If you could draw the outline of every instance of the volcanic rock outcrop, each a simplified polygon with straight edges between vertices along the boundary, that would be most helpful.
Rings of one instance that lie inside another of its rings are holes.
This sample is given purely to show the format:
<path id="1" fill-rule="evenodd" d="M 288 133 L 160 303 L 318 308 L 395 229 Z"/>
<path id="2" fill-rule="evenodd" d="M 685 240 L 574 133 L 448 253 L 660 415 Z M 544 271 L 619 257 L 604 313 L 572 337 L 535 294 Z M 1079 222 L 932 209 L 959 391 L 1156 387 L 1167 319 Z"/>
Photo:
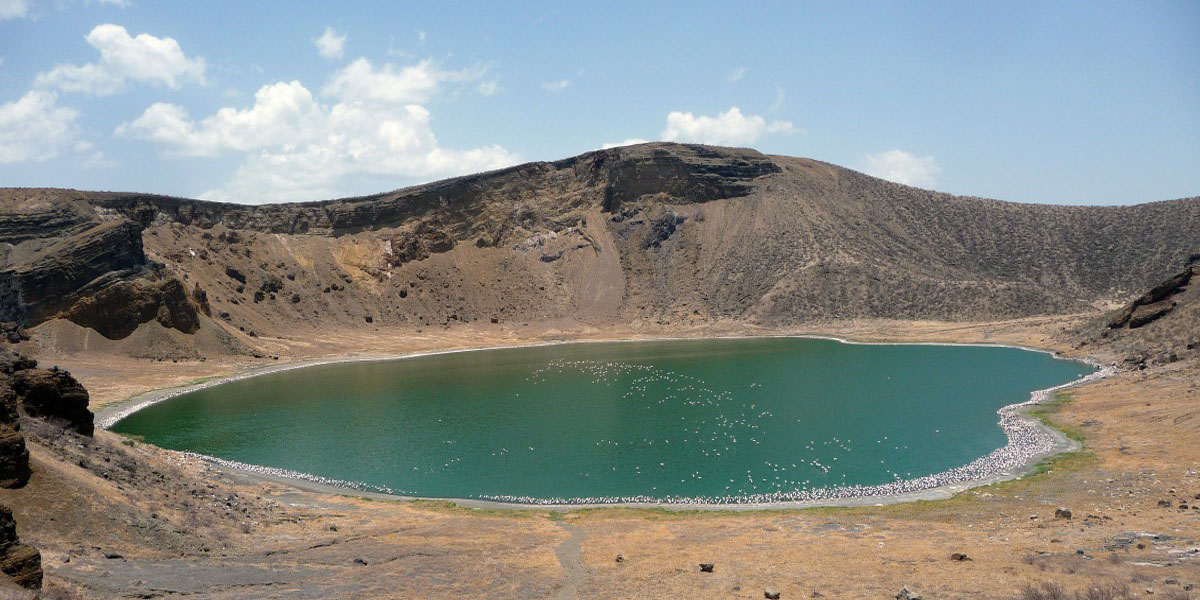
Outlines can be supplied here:
<path id="1" fill-rule="evenodd" d="M 17 371 L 12 375 L 12 386 L 17 396 L 20 409 L 28 416 L 56 422 L 82 435 L 89 436 L 94 432 L 93 415 L 88 409 L 89 395 L 85 388 L 67 372 L 56 368 L 52 369 L 31 368 Z"/>
<path id="2" fill-rule="evenodd" d="M 15 373 L 23 373 L 35 367 L 34 361 L 13 353 L 4 352 L 0 357 L 0 488 L 20 488 L 27 484 L 31 476 L 29 454 L 20 425 L 19 396 L 12 386 L 12 378 Z M 41 557 L 37 549 L 21 543 L 16 532 L 16 524 L 11 511 L 8 507 L 0 506 L 0 572 L 22 587 L 37 588 L 41 586 L 42 578 Z M 16 339 L 21 339 L 24 333 L 13 327 Z"/>
<path id="3" fill-rule="evenodd" d="M 1129 303 L 1085 327 L 1081 334 L 1086 340 L 1083 344 L 1110 349 L 1130 365 L 1138 367 L 1187 360 L 1200 360 L 1200 289 L 1195 284 L 1200 274 L 1200 256 L 1194 256 L 1185 268 L 1169 277 Z"/>
<path id="4" fill-rule="evenodd" d="M 28 588 L 41 588 L 43 574 L 40 554 L 37 549 L 21 543 L 16 533 L 16 524 L 11 511 L 8 507 L 0 506 L 0 572 L 9 577 L 18 585 Z"/>
<path id="5" fill-rule="evenodd" d="M 13 488 L 23 486 L 28 480 L 31 474 L 29 464 L 29 455 L 20 427 L 16 393 L 12 389 L 6 376 L 0 374 L 0 487 Z"/>

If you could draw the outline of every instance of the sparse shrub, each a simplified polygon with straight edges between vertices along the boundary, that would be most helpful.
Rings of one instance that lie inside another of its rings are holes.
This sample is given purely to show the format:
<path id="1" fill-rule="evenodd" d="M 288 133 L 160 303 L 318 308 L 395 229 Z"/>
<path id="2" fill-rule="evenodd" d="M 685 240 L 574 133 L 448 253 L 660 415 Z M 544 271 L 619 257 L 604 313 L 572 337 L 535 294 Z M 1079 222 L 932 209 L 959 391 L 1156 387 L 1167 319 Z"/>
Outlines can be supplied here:
<path id="1" fill-rule="evenodd" d="M 1132 600 L 1134 596 L 1131 593 L 1128 586 L 1122 583 L 1114 582 L 1093 582 L 1084 588 L 1068 593 L 1059 583 L 1048 581 L 1024 584 L 1015 600 Z"/>
<path id="2" fill-rule="evenodd" d="M 1083 591 L 1074 593 L 1074 600 L 1119 600 L 1131 598 L 1128 586 L 1122 583 L 1110 582 L 1104 583 L 1094 583 L 1090 584 Z"/>
<path id="3" fill-rule="evenodd" d="M 1169 589 L 1171 590 L 1164 591 L 1162 597 L 1166 600 L 1196 600 L 1197 596 L 1181 589 Z"/>
<path id="4" fill-rule="evenodd" d="M 1028 583 L 1023 586 L 1018 596 L 1018 600 L 1067 600 L 1067 596 L 1061 585 L 1053 582 L 1044 581 L 1037 583 Z"/>

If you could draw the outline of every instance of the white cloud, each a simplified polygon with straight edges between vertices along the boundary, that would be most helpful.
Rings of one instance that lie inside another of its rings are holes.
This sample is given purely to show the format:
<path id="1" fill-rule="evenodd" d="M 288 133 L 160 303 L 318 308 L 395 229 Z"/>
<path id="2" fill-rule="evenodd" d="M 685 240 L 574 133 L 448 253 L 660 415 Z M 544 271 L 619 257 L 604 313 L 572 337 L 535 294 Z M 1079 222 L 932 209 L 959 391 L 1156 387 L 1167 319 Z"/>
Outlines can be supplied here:
<path id="1" fill-rule="evenodd" d="M 744 76 L 747 70 L 747 67 L 740 67 L 733 70 L 728 76 L 728 82 L 735 82 L 741 80 Z"/>
<path id="2" fill-rule="evenodd" d="M 26 17 L 29 12 L 29 4 L 28 0 L 0 0 L 0 21 L 22 18 Z"/>
<path id="3" fill-rule="evenodd" d="M 80 65 L 58 65 L 49 71 L 41 73 L 34 79 L 37 87 L 56 87 L 64 91 L 83 92 L 99 95 L 110 95 L 123 91 L 127 80 L 165 86 L 174 90 L 187 82 L 204 84 L 205 62 L 202 57 L 188 58 L 173 38 L 160 38 L 144 33 L 132 38 L 123 26 L 104 24 L 95 27 L 84 39 L 101 53 L 99 62 Z"/>
<path id="4" fill-rule="evenodd" d="M 437 90 L 442 82 L 459 82 L 477 80 L 486 73 L 487 67 L 478 65 L 457 71 L 440 69 L 432 60 L 426 59 L 416 64 L 397 68 L 390 63 L 376 69 L 366 58 L 359 58 L 336 72 L 322 90 L 323 95 L 353 100 L 392 103 L 427 102 Z"/>
<path id="5" fill-rule="evenodd" d="M 417 32 L 418 42 L 422 44 L 426 42 L 427 37 L 427 33 L 423 30 L 418 30 Z"/>
<path id="6" fill-rule="evenodd" d="M 93 169 L 100 169 L 117 167 L 119 163 L 115 160 L 109 157 L 101 151 L 95 151 L 85 158 L 81 164 L 84 168 Z"/>
<path id="7" fill-rule="evenodd" d="M 933 156 L 919 157 L 904 151 L 896 149 L 874 154 L 866 154 L 863 158 L 863 170 L 870 175 L 902 184 L 923 187 L 931 187 L 937 184 L 935 176 L 941 172 L 941 168 Z"/>
<path id="8" fill-rule="evenodd" d="M 486 96 L 492 96 L 500 91 L 498 80 L 493 79 L 488 81 L 482 82 L 477 86 L 477 89 L 480 94 Z"/>
<path id="9" fill-rule="evenodd" d="M 358 192 L 362 182 L 388 178 L 429 179 L 498 168 L 516 163 L 519 157 L 497 145 L 461 150 L 442 148 L 432 130 L 432 113 L 420 103 L 437 95 L 440 82 L 477 78 L 478 70 L 443 71 L 428 61 L 400 68 L 389 64 L 377 69 L 362 58 L 335 73 L 321 92 L 333 102 L 325 105 L 298 81 L 263 86 L 255 95 L 254 105 L 246 108 L 226 107 L 203 119 L 192 119 L 181 106 L 163 103 L 152 104 L 139 118 L 118 127 L 116 133 L 162 144 L 170 156 L 213 156 L 229 153 L 242 153 L 246 156 L 234 176 L 221 187 L 204 193 L 204 198 L 249 202 L 311 200 Z"/>
<path id="10" fill-rule="evenodd" d="M 315 137 L 325 128 L 327 116 L 309 91 L 296 80 L 289 83 L 280 82 L 262 87 L 255 95 L 254 107 L 243 110 L 226 107 L 197 123 L 191 120 L 183 108 L 169 103 L 154 103 L 136 119 L 117 128 L 116 133 L 173 146 L 173 154 L 187 156 L 215 156 L 227 150 L 243 152 Z"/>
<path id="11" fill-rule="evenodd" d="M 347 37 L 346 35 L 338 35 L 336 31 L 330 27 L 326 27 L 322 35 L 312 40 L 318 51 L 321 56 L 328 59 L 341 59 L 344 54 L 344 48 Z"/>
<path id="12" fill-rule="evenodd" d="M 57 98 L 54 93 L 33 89 L 17 100 L 0 105 L 0 164 L 45 160 L 56 156 L 63 150 L 77 146 L 78 127 L 76 122 L 80 114 L 77 110 L 57 106 Z"/>
<path id="13" fill-rule="evenodd" d="M 768 123 L 763 117 L 756 115 L 745 116 L 735 105 L 728 110 L 713 117 L 701 115 L 697 116 L 690 112 L 673 111 L 668 114 L 666 126 L 660 136 L 663 141 L 683 141 L 719 145 L 737 145 L 750 144 L 765 134 L 786 133 L 794 133 L 796 129 L 791 122 L 778 120 Z"/>
<path id="14" fill-rule="evenodd" d="M 129 8 L 133 6 L 132 2 L 128 0 L 98 0 L 99 4 L 104 5 L 108 5 L 115 6 L 122 9 Z"/>
<path id="15" fill-rule="evenodd" d="M 647 143 L 649 140 L 638 138 L 630 138 L 620 142 L 611 142 L 602 144 L 602 149 L 608 149 L 618 147 Z"/>
<path id="16" fill-rule="evenodd" d="M 566 89 L 572 83 L 566 78 L 550 82 L 544 82 L 541 84 L 544 89 L 552 93 L 559 93 Z"/>
<path id="17" fill-rule="evenodd" d="M 781 87 L 777 86 L 776 91 L 775 98 L 770 107 L 771 112 L 776 112 L 782 108 L 785 98 L 785 92 Z"/>

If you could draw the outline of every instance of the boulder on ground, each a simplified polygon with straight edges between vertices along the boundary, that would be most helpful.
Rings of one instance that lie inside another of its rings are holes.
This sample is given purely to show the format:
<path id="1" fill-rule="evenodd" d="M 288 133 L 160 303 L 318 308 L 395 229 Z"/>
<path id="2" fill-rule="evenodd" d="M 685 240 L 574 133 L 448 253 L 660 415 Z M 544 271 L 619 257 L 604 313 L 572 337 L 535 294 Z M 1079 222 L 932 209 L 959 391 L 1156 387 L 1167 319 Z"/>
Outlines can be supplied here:
<path id="1" fill-rule="evenodd" d="M 0 506 L 0 571 L 20 586 L 33 589 L 37 589 L 41 587 L 43 575 L 40 554 L 35 548 L 21 543 L 18 538 L 16 531 L 16 525 L 11 511 L 8 507 Z"/>
<path id="2" fill-rule="evenodd" d="M 27 416 L 62 422 L 69 428 L 83 435 L 91 436 L 94 431 L 93 413 L 88 410 L 89 395 L 85 388 L 66 371 L 33 368 L 14 372 L 12 386 L 18 398 L 19 406 Z"/>
<path id="3" fill-rule="evenodd" d="M 23 436 L 20 431 L 16 393 L 10 388 L 8 375 L 0 374 L 0 488 L 16 488 L 24 486 L 31 476 L 28 451 Z"/>

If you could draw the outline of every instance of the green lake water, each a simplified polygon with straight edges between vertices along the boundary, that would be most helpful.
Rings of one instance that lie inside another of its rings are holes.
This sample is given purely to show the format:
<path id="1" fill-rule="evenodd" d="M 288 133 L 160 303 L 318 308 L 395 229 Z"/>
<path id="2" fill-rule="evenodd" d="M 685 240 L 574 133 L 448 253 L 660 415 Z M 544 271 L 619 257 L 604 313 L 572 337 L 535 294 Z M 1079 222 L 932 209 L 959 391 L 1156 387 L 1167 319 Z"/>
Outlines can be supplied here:
<path id="1" fill-rule="evenodd" d="M 970 462 L 1006 444 L 996 409 L 1027 400 L 1031 391 L 1070 382 L 1094 370 L 1087 365 L 1015 348 L 917 345 L 857 345 L 817 339 L 771 338 L 574 344 L 444 354 L 387 361 L 332 364 L 253 377 L 181 395 L 132 414 L 111 428 L 168 449 L 185 450 L 244 463 L 287 469 L 351 483 L 360 488 L 429 497 L 518 499 L 724 498 L 852 485 L 875 485 L 941 472 Z"/>

